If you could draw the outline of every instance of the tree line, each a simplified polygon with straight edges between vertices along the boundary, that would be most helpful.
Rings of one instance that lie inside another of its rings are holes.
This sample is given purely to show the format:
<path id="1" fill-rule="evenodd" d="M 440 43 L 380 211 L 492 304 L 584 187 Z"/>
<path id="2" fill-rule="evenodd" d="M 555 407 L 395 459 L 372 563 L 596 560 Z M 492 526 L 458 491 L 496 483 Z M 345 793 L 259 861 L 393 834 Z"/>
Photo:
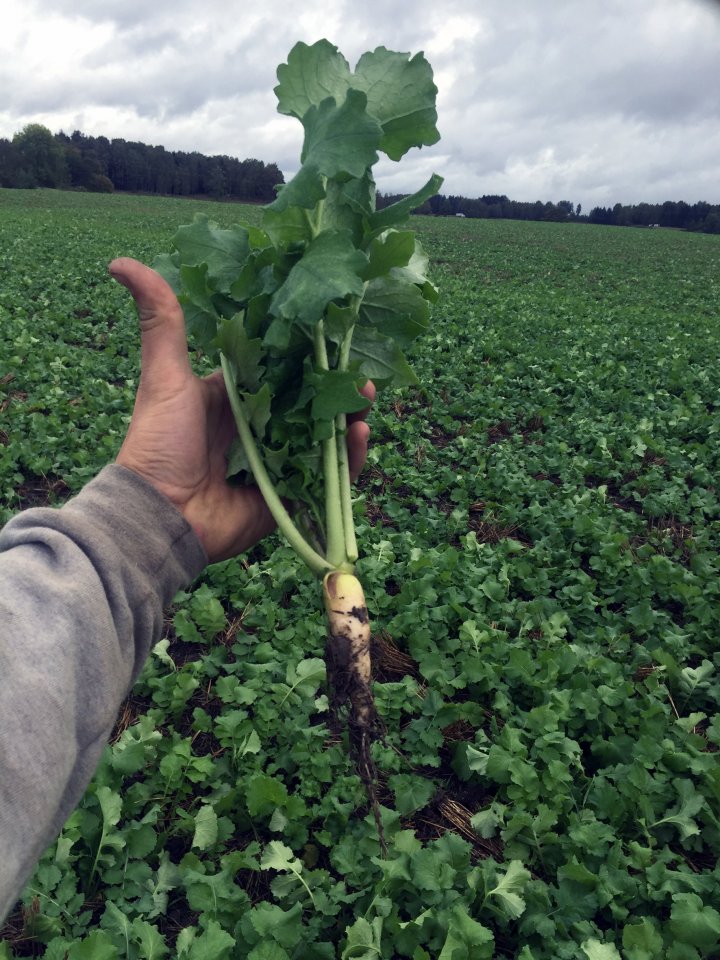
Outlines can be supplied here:
<path id="1" fill-rule="evenodd" d="M 269 202 L 274 198 L 276 185 L 283 183 L 283 175 L 277 166 L 254 159 L 239 160 L 228 156 L 206 156 L 197 152 L 170 151 L 161 146 L 152 146 L 139 142 L 88 136 L 77 130 L 69 136 L 61 132 L 54 135 L 41 124 L 30 124 L 11 139 L 0 139 L 0 187 L 79 189 L 101 192 L 121 191 L 181 196 L 206 196 L 215 199 L 231 199 L 252 202 Z"/>
<path id="2" fill-rule="evenodd" d="M 720 204 L 713 205 L 706 202 L 699 202 L 691 205 L 682 201 L 667 201 L 661 204 L 642 203 L 634 205 L 623 205 L 618 203 L 611 207 L 596 207 L 591 210 L 588 220 L 593 223 L 608 224 L 622 226 L 661 226 L 716 234 L 720 233 Z"/>
<path id="3" fill-rule="evenodd" d="M 139 142 L 88 136 L 77 130 L 69 136 L 61 132 L 54 135 L 41 124 L 30 124 L 9 140 L 0 138 L 0 187 L 21 188 L 42 187 L 80 189 L 103 192 L 120 191 L 181 196 L 193 196 L 267 203 L 274 199 L 276 186 L 285 182 L 282 173 L 275 163 L 267 164 L 255 159 L 240 160 L 227 156 L 206 156 L 198 152 L 173 151 Z M 673 202 L 595 207 L 585 216 L 580 205 L 564 199 L 558 202 L 528 202 L 511 200 L 505 195 L 484 195 L 478 198 L 438 195 L 423 204 L 416 213 L 430 215 L 463 216 L 472 218 L 553 221 L 577 221 L 624 226 L 661 226 L 720 234 L 720 204 Z M 378 193 L 377 204 L 380 208 L 398 200 L 404 196 Z"/>
<path id="4" fill-rule="evenodd" d="M 711 233 L 720 233 L 720 204 L 715 205 L 705 202 L 692 204 L 669 201 L 659 204 L 642 203 L 634 205 L 616 204 L 612 207 L 595 207 L 586 215 L 582 215 L 582 206 L 563 199 L 557 203 L 540 201 L 530 202 L 513 201 L 504 195 L 487 195 L 477 198 L 438 195 L 423 204 L 415 213 L 430 215 L 461 216 L 472 218 L 550 221 L 579 221 L 601 224 L 648 227 L 659 226 Z M 401 195 L 378 195 L 378 206 L 382 207 L 401 199 Z"/>
<path id="5" fill-rule="evenodd" d="M 464 216 L 469 218 L 561 221 L 579 218 L 581 213 L 581 205 L 575 206 L 571 201 L 563 200 L 556 203 L 538 201 L 532 202 L 512 201 L 505 195 L 484 195 L 478 198 L 468 198 L 461 196 L 451 196 L 437 195 L 429 200 L 418 212 L 436 215 Z"/>

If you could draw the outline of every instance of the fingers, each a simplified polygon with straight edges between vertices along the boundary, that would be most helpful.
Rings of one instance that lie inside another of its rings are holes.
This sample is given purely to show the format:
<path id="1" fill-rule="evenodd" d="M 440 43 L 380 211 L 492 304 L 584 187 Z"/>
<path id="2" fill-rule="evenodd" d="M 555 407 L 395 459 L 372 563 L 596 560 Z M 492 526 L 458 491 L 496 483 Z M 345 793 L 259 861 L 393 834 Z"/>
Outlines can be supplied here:
<path id="1" fill-rule="evenodd" d="M 350 475 L 353 482 L 358 478 L 366 462 L 370 432 L 369 426 L 362 420 L 358 420 L 348 426 L 347 433 L 348 462 Z"/>
<path id="2" fill-rule="evenodd" d="M 370 429 L 365 422 L 376 396 L 376 388 L 372 381 L 368 380 L 359 392 L 369 401 L 369 406 L 360 411 L 347 416 L 347 433 L 346 438 L 348 453 L 349 470 L 352 481 L 355 482 L 364 467 L 367 458 Z"/>
<path id="3" fill-rule="evenodd" d="M 141 327 L 141 362 L 143 382 L 146 388 L 152 389 L 156 386 L 161 386 L 180 375 L 187 376 L 190 372 L 183 313 L 174 293 L 166 281 L 154 270 L 130 258 L 118 258 L 109 265 L 110 275 L 128 289 L 135 300 Z"/>
<path id="4" fill-rule="evenodd" d="M 359 391 L 361 395 L 368 399 L 369 403 L 368 407 L 356 413 L 347 415 L 347 423 L 351 424 L 360 420 L 366 419 L 376 398 L 376 389 L 374 383 L 369 379 Z"/>
<path id="5" fill-rule="evenodd" d="M 369 401 L 371 406 L 374 402 L 376 397 L 376 390 L 375 385 L 372 380 L 368 380 L 363 387 L 359 390 L 360 394 L 366 397 Z"/>

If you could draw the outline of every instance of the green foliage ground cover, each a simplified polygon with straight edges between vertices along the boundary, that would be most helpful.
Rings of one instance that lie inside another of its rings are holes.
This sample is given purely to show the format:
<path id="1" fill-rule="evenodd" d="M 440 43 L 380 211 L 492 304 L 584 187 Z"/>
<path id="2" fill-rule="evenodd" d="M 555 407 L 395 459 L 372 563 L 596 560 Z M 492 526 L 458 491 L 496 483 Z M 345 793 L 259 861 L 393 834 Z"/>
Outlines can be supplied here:
<path id="1" fill-rule="evenodd" d="M 194 589 L 180 596 L 85 799 L 43 861 L 3 933 L 0 957 L 143 958 L 470 958 L 677 960 L 717 956 L 720 949 L 720 721 L 717 473 L 720 400 L 717 238 L 663 231 L 424 218 L 416 223 L 442 291 L 429 336 L 414 352 L 420 387 L 387 398 L 373 414 L 374 444 L 356 501 L 360 539 L 368 549 L 359 567 L 378 634 L 377 697 L 389 730 L 379 750 L 389 858 L 381 859 L 376 829 L 344 746 L 327 736 L 322 625 L 314 612 L 314 583 L 279 541 L 271 539 L 246 557 L 210 568 Z M 14 191 L 0 194 L 0 491 L 5 514 L 37 500 L 60 500 L 83 484 L 117 449 L 130 413 L 138 360 L 135 319 L 124 295 L 105 277 L 105 263 L 120 253 L 149 259 L 193 212 L 187 202 Z M 199 204 L 223 225 L 234 221 L 235 207 Z"/>

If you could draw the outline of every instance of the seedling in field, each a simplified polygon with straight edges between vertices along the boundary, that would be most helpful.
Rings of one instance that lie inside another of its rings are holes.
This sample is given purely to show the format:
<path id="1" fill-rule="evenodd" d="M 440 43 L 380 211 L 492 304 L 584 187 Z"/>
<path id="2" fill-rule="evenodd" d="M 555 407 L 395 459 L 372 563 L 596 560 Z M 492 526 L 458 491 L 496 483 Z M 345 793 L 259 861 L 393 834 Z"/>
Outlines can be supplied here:
<path id="1" fill-rule="evenodd" d="M 335 46 L 323 39 L 312 46 L 299 42 L 278 70 L 278 109 L 303 123 L 304 139 L 299 170 L 264 210 L 260 229 L 242 224 L 225 230 L 201 217 L 176 232 L 173 251 L 156 264 L 181 299 L 189 332 L 198 345 L 221 363 L 239 437 L 229 460 L 228 474 L 257 484 L 286 539 L 322 582 L 328 621 L 327 661 L 335 714 L 347 708 L 351 743 L 366 783 L 372 783 L 371 743 L 381 728 L 371 692 L 370 627 L 362 586 L 354 574 L 358 553 L 353 517 L 346 440 L 347 417 L 368 405 L 359 390 L 371 378 L 378 389 L 416 382 L 402 351 L 428 327 L 430 306 L 438 294 L 427 276 L 428 259 L 406 222 L 410 213 L 438 191 L 442 179 L 434 175 L 417 193 L 378 211 L 372 170 L 381 152 L 398 162 L 410 148 L 433 144 L 439 140 L 432 69 L 421 53 L 412 57 L 381 47 L 362 56 L 353 72 Z"/>

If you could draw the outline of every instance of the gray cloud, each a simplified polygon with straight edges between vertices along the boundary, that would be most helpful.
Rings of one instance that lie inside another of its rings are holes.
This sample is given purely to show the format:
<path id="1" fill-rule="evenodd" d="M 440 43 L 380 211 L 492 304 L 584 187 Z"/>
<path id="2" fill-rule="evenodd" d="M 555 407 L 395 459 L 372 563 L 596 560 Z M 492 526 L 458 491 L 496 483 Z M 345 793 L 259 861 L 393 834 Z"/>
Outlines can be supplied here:
<path id="1" fill-rule="evenodd" d="M 201 13 L 193 0 L 126 0 L 122 5 L 92 0 L 10 0 L 0 44 L 0 135 L 10 136 L 28 122 L 163 144 L 169 148 L 258 157 L 292 173 L 300 147 L 300 125 L 275 114 L 275 69 L 298 39 L 311 42 L 324 35 L 337 43 L 353 65 L 364 50 L 380 45 L 413 52 L 424 48 L 437 74 L 442 142 L 407 157 L 399 167 L 386 161 L 378 170 L 383 189 L 402 191 L 417 188 L 434 168 L 446 177 L 444 192 L 469 195 L 503 192 L 516 199 L 570 199 L 584 205 L 676 199 L 720 201 L 720 182 L 715 175 L 720 136 L 720 9 L 704 0 L 560 0 L 540 5 L 530 0 L 447 0 L 441 5 L 429 1 L 369 0 L 362 6 L 342 0 L 331 8 L 312 0 L 301 6 L 285 0 L 271 0 L 253 10 L 237 2 L 205 0 Z"/>

